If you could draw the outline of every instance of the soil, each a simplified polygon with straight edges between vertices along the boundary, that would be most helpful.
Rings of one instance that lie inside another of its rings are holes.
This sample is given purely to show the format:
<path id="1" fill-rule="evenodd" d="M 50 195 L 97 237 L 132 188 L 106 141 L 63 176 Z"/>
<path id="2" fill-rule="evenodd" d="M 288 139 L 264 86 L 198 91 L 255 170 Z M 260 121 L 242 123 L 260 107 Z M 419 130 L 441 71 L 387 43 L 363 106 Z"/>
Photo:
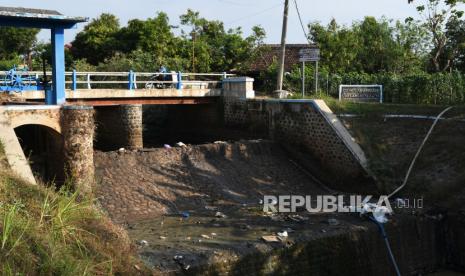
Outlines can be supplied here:
<path id="1" fill-rule="evenodd" d="M 113 220 L 120 222 L 131 222 L 146 218 L 151 218 L 188 211 L 203 209 L 207 206 L 225 207 L 246 204 L 256 204 L 266 195 L 280 195 L 284 194 L 301 195 L 312 195 L 324 193 L 324 189 L 317 184 L 306 173 L 293 164 L 281 148 L 272 142 L 256 140 L 232 143 L 222 143 L 181 147 L 167 149 L 163 148 L 150 149 L 133 152 L 95 152 L 96 174 L 100 183 L 96 191 L 101 204 Z"/>

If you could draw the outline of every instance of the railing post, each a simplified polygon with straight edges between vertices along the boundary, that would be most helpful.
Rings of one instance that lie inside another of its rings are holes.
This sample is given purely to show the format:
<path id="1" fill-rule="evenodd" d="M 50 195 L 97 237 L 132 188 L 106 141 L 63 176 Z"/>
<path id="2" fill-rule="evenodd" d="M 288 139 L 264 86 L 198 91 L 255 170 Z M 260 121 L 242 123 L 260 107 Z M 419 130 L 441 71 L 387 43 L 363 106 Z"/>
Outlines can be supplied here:
<path id="1" fill-rule="evenodd" d="M 222 89 L 224 89 L 224 82 L 227 78 L 227 73 L 225 72 L 223 72 L 222 79 Z"/>
<path id="2" fill-rule="evenodd" d="M 75 91 L 77 90 L 77 76 L 75 68 L 72 73 L 72 90 Z"/>
<path id="3" fill-rule="evenodd" d="M 128 79 L 128 90 L 133 90 L 134 86 L 133 84 L 134 78 L 134 74 L 132 70 L 129 72 Z"/>
<path id="4" fill-rule="evenodd" d="M 91 90 L 89 89 L 91 89 L 91 75 L 89 74 L 87 74 L 87 89 Z"/>
<path id="5" fill-rule="evenodd" d="M 176 87 L 177 90 L 181 90 L 183 89 L 182 78 L 182 72 L 178 72 L 178 81 Z"/>
<path id="6" fill-rule="evenodd" d="M 134 89 L 137 89 L 137 73 L 133 73 L 133 85 Z"/>

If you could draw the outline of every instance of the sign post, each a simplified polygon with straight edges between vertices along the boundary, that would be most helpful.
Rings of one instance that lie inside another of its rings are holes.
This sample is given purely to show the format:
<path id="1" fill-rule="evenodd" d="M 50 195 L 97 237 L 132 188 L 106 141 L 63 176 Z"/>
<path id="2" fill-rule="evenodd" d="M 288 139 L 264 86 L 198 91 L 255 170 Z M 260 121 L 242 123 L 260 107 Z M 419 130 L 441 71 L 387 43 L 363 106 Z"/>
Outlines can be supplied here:
<path id="1" fill-rule="evenodd" d="M 299 61 L 302 62 L 302 92 L 303 98 L 305 95 L 305 62 L 316 62 L 315 75 L 315 94 L 317 93 L 318 89 L 318 63 L 320 59 L 320 49 L 318 48 L 304 48 L 299 51 Z"/>
<path id="2" fill-rule="evenodd" d="M 305 61 L 303 61 L 302 64 L 302 97 L 305 98 Z"/>

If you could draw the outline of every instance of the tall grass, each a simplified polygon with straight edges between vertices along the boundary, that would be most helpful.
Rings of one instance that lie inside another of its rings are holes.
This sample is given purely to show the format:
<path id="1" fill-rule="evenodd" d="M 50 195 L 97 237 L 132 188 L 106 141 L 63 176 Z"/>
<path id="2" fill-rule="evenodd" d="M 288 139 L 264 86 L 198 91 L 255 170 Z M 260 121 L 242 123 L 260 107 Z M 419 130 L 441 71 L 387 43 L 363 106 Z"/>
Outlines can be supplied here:
<path id="1" fill-rule="evenodd" d="M 133 253 L 130 241 L 125 231 L 114 225 L 94 206 L 92 198 L 88 198 L 81 196 L 78 190 L 74 191 L 67 185 L 57 192 L 52 188 L 30 186 L 4 173 L 0 173 L 0 275 L 110 275 L 117 274 L 136 275 L 141 273 L 134 268 L 136 260 L 132 257 Z"/>

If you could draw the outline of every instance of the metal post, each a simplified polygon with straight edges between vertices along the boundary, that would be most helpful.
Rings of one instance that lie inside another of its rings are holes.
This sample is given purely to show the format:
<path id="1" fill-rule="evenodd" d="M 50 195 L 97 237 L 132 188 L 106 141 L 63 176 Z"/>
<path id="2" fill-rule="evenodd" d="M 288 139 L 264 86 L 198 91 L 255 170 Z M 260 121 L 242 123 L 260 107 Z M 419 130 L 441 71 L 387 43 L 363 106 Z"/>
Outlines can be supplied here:
<path id="1" fill-rule="evenodd" d="M 224 82 L 227 78 L 227 73 L 225 72 L 223 72 L 222 79 L 222 89 L 224 89 Z"/>
<path id="2" fill-rule="evenodd" d="M 91 90 L 89 89 L 91 89 L 91 75 L 89 74 L 87 74 L 87 89 Z"/>
<path id="3" fill-rule="evenodd" d="M 305 61 L 303 61 L 302 64 L 302 98 L 305 98 Z"/>
<path id="4" fill-rule="evenodd" d="M 133 71 L 131 70 L 128 75 L 128 90 L 133 90 L 133 82 L 134 78 L 133 77 Z"/>
<path id="5" fill-rule="evenodd" d="M 133 73 L 133 88 L 136 89 L 137 89 L 137 73 Z M 164 74 L 163 77 L 165 76 Z"/>
<path id="6" fill-rule="evenodd" d="M 283 86 L 284 70 L 285 65 L 286 43 L 287 30 L 288 16 L 289 4 L 289 0 L 285 0 L 285 5 L 284 9 L 283 22 L 282 30 L 281 45 L 279 65 L 279 67 L 277 79 L 277 91 L 283 91 L 282 90 Z M 281 92 L 279 92 L 279 93 L 281 97 Z"/>
<path id="7" fill-rule="evenodd" d="M 65 64 L 64 33 L 64 29 L 55 27 L 51 31 L 52 57 L 52 79 L 53 83 L 51 95 L 48 99 L 46 103 L 56 105 L 56 104 L 60 105 L 65 103 L 66 99 L 65 90 Z"/>
<path id="8" fill-rule="evenodd" d="M 318 61 L 316 61 L 315 76 L 315 96 L 318 92 L 318 72 L 319 68 L 318 67 Z"/>
<path id="9" fill-rule="evenodd" d="M 75 91 L 77 90 L 77 75 L 76 70 L 73 70 L 72 75 L 72 90 Z"/>
<path id="10" fill-rule="evenodd" d="M 176 85 L 176 89 L 178 90 L 182 90 L 183 87 L 182 82 L 182 72 L 178 72 L 178 81 Z"/>

